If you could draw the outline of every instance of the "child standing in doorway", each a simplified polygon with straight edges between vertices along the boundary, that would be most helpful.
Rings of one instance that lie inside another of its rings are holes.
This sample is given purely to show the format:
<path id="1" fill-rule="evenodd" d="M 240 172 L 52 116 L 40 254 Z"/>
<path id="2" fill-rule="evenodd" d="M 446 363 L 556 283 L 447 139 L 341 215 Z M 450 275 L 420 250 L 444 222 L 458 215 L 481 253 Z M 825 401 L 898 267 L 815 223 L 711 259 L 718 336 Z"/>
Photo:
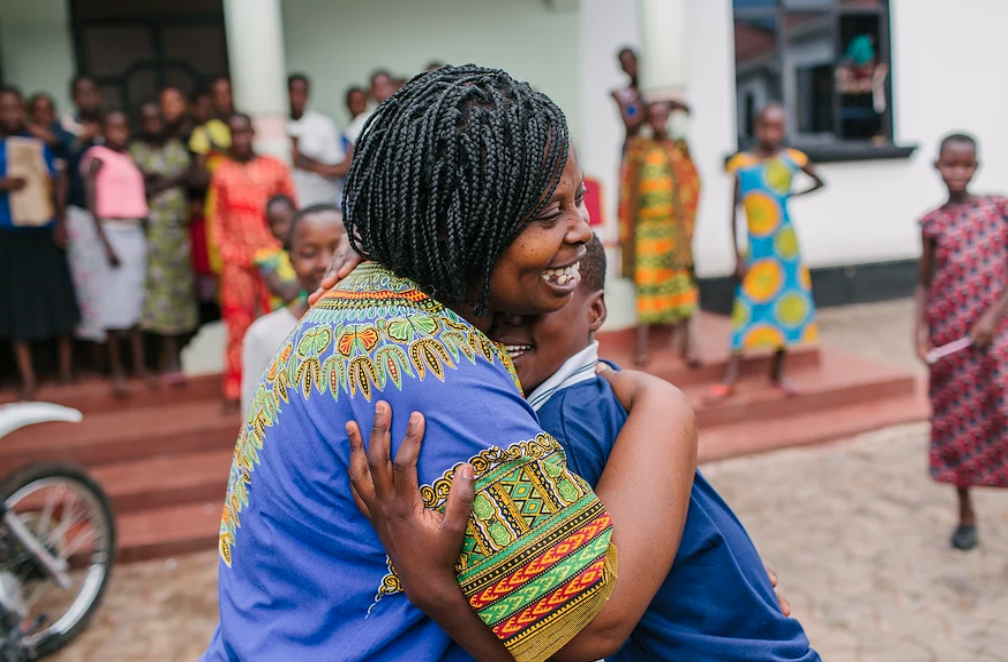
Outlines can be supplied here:
<path id="1" fill-rule="evenodd" d="M 802 260 L 797 235 L 788 211 L 787 200 L 822 189 L 824 183 L 807 156 L 798 150 L 784 147 L 787 116 L 781 104 L 770 104 L 760 112 L 756 125 L 757 146 L 751 151 L 737 154 L 728 163 L 727 170 L 735 179 L 732 203 L 731 231 L 736 257 L 735 277 L 738 281 L 732 315 L 731 357 L 721 382 L 713 387 L 708 399 L 717 401 L 733 394 L 743 352 L 768 348 L 776 351 L 769 376 L 773 386 L 789 396 L 797 392 L 785 378 L 783 366 L 787 348 L 793 345 L 816 340 L 818 335 L 809 272 Z M 748 251 L 744 253 L 737 246 L 737 212 L 739 204 L 744 207 L 747 219 Z M 796 193 L 792 193 L 793 177 L 801 170 L 814 180 L 812 187 Z"/>
<path id="2" fill-rule="evenodd" d="M 80 168 L 86 177 L 87 202 L 107 261 L 99 267 L 99 319 L 108 336 L 108 351 L 113 380 L 113 393 L 118 397 L 129 396 L 129 387 L 120 356 L 120 339 L 125 335 L 129 336 L 132 352 L 133 367 L 138 376 L 146 377 L 142 333 L 140 327 L 144 304 L 147 269 L 147 245 L 143 227 L 149 214 L 143 174 L 128 151 L 130 132 L 126 115 L 120 111 L 111 111 L 104 119 L 104 144 L 91 147 L 85 155 Z"/>
<path id="3" fill-rule="evenodd" d="M 923 249 L 920 265 L 915 334 L 914 342 L 922 359 L 930 363 L 930 397 L 933 409 L 930 459 L 931 475 L 936 481 L 954 484 L 958 491 L 959 521 L 950 543 L 956 550 L 970 550 L 978 545 L 977 520 L 970 494 L 971 486 L 1008 487 L 1008 410 L 1005 405 L 1008 394 L 1008 324 L 1004 323 L 1008 303 L 1008 197 L 972 194 L 968 187 L 978 167 L 977 144 L 973 137 L 954 133 L 943 140 L 935 166 L 948 190 L 947 202 L 921 219 Z M 932 350 L 965 338 L 972 339 L 970 347 L 938 359 L 927 356 Z"/>

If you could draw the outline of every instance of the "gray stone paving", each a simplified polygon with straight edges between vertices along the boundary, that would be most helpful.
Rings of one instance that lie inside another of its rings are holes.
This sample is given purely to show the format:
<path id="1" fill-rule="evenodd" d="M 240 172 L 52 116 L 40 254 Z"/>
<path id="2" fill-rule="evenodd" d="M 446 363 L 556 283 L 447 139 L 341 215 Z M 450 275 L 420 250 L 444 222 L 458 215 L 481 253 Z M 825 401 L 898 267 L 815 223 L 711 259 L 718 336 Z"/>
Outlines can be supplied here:
<path id="1" fill-rule="evenodd" d="M 947 540 L 956 519 L 952 489 L 932 483 L 927 477 L 927 425 L 914 425 L 885 430 L 835 444 L 725 461 L 703 467 L 705 472 L 745 523 L 766 561 L 778 571 L 783 591 L 825 662 L 1008 662 L 1008 491 L 984 491 L 977 493 L 981 547 L 968 555 L 950 550 Z M 59 662 L 192 662 L 204 648 L 216 622 L 216 553 L 210 552 L 167 563 L 163 561 L 118 567 L 107 601 L 92 627 L 71 647 L 53 659 Z M 825 311 L 821 318 L 826 342 L 918 370 L 909 342 L 910 304 L 900 302 Z"/>

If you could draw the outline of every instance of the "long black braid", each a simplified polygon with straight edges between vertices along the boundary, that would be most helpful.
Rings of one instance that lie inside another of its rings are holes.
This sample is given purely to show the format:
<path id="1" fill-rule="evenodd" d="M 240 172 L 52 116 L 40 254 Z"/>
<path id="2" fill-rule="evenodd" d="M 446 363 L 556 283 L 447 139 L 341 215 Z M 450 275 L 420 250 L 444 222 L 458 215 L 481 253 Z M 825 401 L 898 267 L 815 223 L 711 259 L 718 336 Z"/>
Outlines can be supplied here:
<path id="1" fill-rule="evenodd" d="M 547 97 L 502 71 L 468 65 L 460 67 L 445 67 L 420 74 L 377 108 L 358 140 L 346 183 L 343 207 L 346 228 L 357 253 L 415 281 L 445 304 L 472 304 L 476 315 L 488 313 L 490 279 L 496 262 L 522 229 L 542 211 L 557 187 L 568 156 L 569 136 L 563 112 Z"/>

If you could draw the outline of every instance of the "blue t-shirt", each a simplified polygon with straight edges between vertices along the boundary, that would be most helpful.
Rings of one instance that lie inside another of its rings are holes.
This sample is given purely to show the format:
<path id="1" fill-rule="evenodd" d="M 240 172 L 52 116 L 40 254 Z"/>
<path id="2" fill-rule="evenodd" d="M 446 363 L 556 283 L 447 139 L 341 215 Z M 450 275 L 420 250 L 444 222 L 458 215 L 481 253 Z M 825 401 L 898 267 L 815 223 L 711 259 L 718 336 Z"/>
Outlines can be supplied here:
<path id="1" fill-rule="evenodd" d="M 44 227 L 14 227 L 12 218 L 8 191 L 0 191 L 0 230 L 5 231 L 30 232 L 46 228 Z M 7 139 L 0 139 L 0 177 L 7 177 Z M 52 176 L 56 176 L 57 170 L 53 153 L 47 145 L 43 145 L 43 153 L 47 169 Z"/>
<path id="2" fill-rule="evenodd" d="M 688 660 L 692 662 L 819 662 L 799 622 L 783 615 L 758 552 L 734 513 L 698 471 L 695 477 L 688 514 L 681 541 L 672 569 L 625 646 L 606 662 L 630 662 Z M 537 411 L 542 427 L 567 450 L 568 466 L 593 486 L 598 482 L 615 440 L 627 417 L 607 381 L 597 378 L 560 390 Z"/>

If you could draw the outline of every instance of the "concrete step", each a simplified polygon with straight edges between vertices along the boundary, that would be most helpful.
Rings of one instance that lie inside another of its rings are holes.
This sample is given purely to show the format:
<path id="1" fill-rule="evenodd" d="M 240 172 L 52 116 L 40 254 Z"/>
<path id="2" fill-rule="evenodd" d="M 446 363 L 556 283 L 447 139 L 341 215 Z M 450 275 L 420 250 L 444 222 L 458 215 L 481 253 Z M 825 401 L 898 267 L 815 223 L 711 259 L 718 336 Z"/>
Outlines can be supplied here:
<path id="1" fill-rule="evenodd" d="M 203 503 L 197 502 L 169 507 L 145 510 L 123 514 L 117 518 L 118 534 L 118 560 L 128 562 L 173 556 L 214 549 L 217 543 L 223 499 Z"/>
<path id="2" fill-rule="evenodd" d="M 183 403 L 204 402 L 210 400 L 221 401 L 221 375 L 193 376 L 185 386 L 173 387 L 163 384 L 154 390 L 139 380 L 131 380 L 130 398 L 116 398 L 111 394 L 111 381 L 94 377 L 85 379 L 68 386 L 56 385 L 45 385 L 39 389 L 37 400 L 76 408 L 88 415 L 148 407 L 161 407 Z M 13 390 L 0 392 L 0 405 L 15 401 L 18 394 Z"/>
<path id="3" fill-rule="evenodd" d="M 688 384 L 683 389 L 695 409 L 701 429 L 734 424 L 752 424 L 760 421 L 777 419 L 785 421 L 797 415 L 854 405 L 874 403 L 881 400 L 913 394 L 917 383 L 914 377 L 898 369 L 864 360 L 848 354 L 828 350 L 822 352 L 819 365 L 815 367 L 788 368 L 787 377 L 799 392 L 789 398 L 776 389 L 772 388 L 766 375 L 744 377 L 737 385 L 734 395 L 717 402 L 709 402 L 711 383 Z"/>
<path id="4" fill-rule="evenodd" d="M 795 447 L 812 445 L 845 439 L 888 426 L 926 421 L 930 414 L 929 402 L 923 391 L 919 389 L 913 393 L 818 411 L 802 413 L 785 418 L 765 419 L 761 421 L 736 423 L 701 429 L 698 458 L 701 463 Z"/>
<path id="5" fill-rule="evenodd" d="M 92 473 L 109 495 L 118 515 L 193 503 L 222 502 L 226 491 L 229 470 L 233 455 L 233 450 L 217 450 L 165 456 L 149 459 L 115 463 L 95 468 Z"/>
<path id="6" fill-rule="evenodd" d="M 233 449 L 238 434 L 240 418 L 236 415 L 222 415 L 220 401 L 215 398 L 208 401 L 160 406 L 130 408 L 85 416 L 81 423 L 48 423 L 18 430 L 0 441 L 0 475 L 29 462 L 56 460 L 75 463 L 90 468 L 127 461 L 143 460 L 196 452 Z"/>

